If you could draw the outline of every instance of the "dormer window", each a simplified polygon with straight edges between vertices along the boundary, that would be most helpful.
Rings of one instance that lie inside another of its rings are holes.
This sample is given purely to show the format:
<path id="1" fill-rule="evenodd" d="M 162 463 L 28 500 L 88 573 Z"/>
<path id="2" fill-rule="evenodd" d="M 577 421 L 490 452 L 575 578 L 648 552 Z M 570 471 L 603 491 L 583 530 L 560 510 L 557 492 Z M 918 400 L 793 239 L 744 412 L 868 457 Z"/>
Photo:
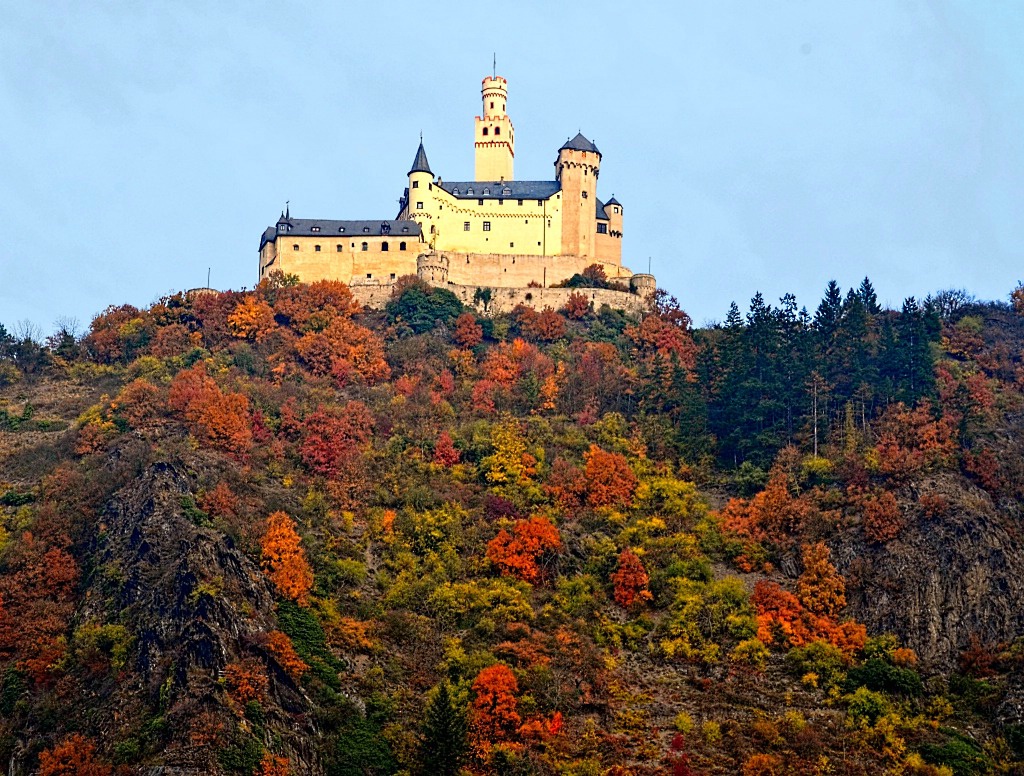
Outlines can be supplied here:
<path id="1" fill-rule="evenodd" d="M 490 189 L 488 188 L 484 188 L 483 191 L 484 196 L 488 196 L 490 193 Z"/>
<path id="2" fill-rule="evenodd" d="M 503 189 L 503 194 L 507 196 L 512 194 L 510 193 L 512 193 L 510 188 L 507 187 Z"/>
<path id="3" fill-rule="evenodd" d="M 404 233 L 408 233 L 409 232 L 409 228 L 407 226 L 402 228 L 402 232 Z"/>
<path id="4" fill-rule="evenodd" d="M 458 187 L 454 187 L 452 191 L 452 195 L 458 196 L 460 192 L 459 188 Z"/>
<path id="5" fill-rule="evenodd" d="M 364 232 L 362 233 L 369 233 L 370 231 L 369 227 L 364 227 L 362 231 Z"/>
<path id="6" fill-rule="evenodd" d="M 385 235 L 389 234 L 391 230 L 391 225 L 387 222 L 381 223 L 381 233 Z"/>
<path id="7" fill-rule="evenodd" d="M 344 226 L 338 228 L 339 233 L 345 233 L 346 230 Z"/>
<path id="8" fill-rule="evenodd" d="M 318 226 L 314 226 L 310 228 L 312 232 L 318 232 L 320 231 L 320 227 Z"/>
<path id="9" fill-rule="evenodd" d="M 468 187 L 470 188 L 467 188 L 467 195 L 472 196 L 475 194 L 474 190 L 472 187 Z"/>

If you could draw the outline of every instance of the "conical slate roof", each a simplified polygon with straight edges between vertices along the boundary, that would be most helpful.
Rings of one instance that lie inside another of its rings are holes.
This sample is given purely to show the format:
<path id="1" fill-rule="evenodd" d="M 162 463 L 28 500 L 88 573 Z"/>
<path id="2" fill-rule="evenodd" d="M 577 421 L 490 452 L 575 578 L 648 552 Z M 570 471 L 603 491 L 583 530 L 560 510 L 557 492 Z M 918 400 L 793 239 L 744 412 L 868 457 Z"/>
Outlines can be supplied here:
<path id="1" fill-rule="evenodd" d="M 596 145 L 579 132 L 575 137 L 565 143 L 559 150 L 565 149 L 592 152 L 601 155 Z"/>
<path id="2" fill-rule="evenodd" d="M 423 144 L 421 139 L 414 161 L 410 170 L 409 174 L 416 172 L 424 172 L 432 174 L 432 171 L 429 165 Z"/>

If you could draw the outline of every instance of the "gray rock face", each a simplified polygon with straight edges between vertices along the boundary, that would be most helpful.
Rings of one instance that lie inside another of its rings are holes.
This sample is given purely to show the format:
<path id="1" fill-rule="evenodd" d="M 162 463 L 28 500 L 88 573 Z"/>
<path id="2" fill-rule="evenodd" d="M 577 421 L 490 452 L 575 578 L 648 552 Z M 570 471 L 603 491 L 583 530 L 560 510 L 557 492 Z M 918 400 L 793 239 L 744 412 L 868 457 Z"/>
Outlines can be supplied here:
<path id="1" fill-rule="evenodd" d="M 262 635 L 276 628 L 273 590 L 258 566 L 222 533 L 195 525 L 183 514 L 182 499 L 192 492 L 191 481 L 181 468 L 167 463 L 156 463 L 110 501 L 105 512 L 106 532 L 98 554 L 99 566 L 116 570 L 119 586 L 115 593 L 108 588 L 86 599 L 99 602 L 104 598 L 119 610 L 136 637 L 136 667 L 144 687 L 135 687 L 164 709 L 171 737 L 152 773 L 219 773 L 214 750 L 194 746 L 188 737 L 196 715 L 205 711 L 224 715 L 224 691 L 219 681 L 227 664 L 248 656 L 267 660 Z M 270 694 L 265 705 L 267 739 L 283 741 L 294 763 L 302 763 L 304 773 L 323 773 L 313 746 L 316 734 L 307 718 L 312 707 L 302 690 L 270 659 Z M 114 708 L 122 703 L 112 698 Z"/>
<path id="2" fill-rule="evenodd" d="M 899 536 L 881 548 L 854 540 L 835 549 L 834 559 L 849 581 L 848 598 L 851 614 L 867 624 L 869 632 L 892 632 L 913 648 L 927 665 L 945 669 L 955 668 L 957 657 L 976 635 L 984 645 L 996 645 L 1024 635 L 1024 545 L 1014 528 L 1021 526 L 1015 510 L 998 510 L 988 495 L 957 475 L 943 474 L 921 482 L 905 501 L 915 503 L 921 494 L 943 497 L 950 506 L 942 516 L 930 518 L 915 510 L 905 514 L 907 524 Z"/>

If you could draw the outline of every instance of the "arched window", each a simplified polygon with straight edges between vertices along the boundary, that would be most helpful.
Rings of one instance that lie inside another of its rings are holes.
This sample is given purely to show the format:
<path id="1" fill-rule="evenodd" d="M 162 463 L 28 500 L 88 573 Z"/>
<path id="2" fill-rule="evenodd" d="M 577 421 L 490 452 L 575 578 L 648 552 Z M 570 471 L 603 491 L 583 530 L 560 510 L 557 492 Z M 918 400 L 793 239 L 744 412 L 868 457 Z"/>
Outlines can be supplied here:
<path id="1" fill-rule="evenodd" d="M 366 242 L 362 242 L 361 246 L 361 250 L 364 251 L 368 251 L 368 243 Z"/>
<path id="2" fill-rule="evenodd" d="M 343 250 L 343 245 L 341 244 L 337 244 L 336 249 L 337 252 L 342 252 Z"/>
<path id="3" fill-rule="evenodd" d="M 315 252 L 320 252 L 321 250 L 321 246 L 319 245 L 315 245 Z"/>
<path id="4" fill-rule="evenodd" d="M 407 243 L 403 241 L 404 242 L 400 242 L 400 251 L 406 251 L 407 249 Z"/>
<path id="5" fill-rule="evenodd" d="M 381 246 L 381 250 L 387 252 L 385 251 L 389 251 L 389 244 L 387 241 L 383 241 Z"/>
<path id="6" fill-rule="evenodd" d="M 293 251 L 298 251 L 299 249 L 299 245 L 297 244 L 293 244 Z"/>
<path id="7" fill-rule="evenodd" d="M 497 135 L 495 136 L 500 135 L 500 127 L 495 127 L 495 129 L 494 134 Z"/>
<path id="8" fill-rule="evenodd" d="M 489 132 L 487 127 L 484 127 L 482 133 L 485 136 L 487 136 Z"/>

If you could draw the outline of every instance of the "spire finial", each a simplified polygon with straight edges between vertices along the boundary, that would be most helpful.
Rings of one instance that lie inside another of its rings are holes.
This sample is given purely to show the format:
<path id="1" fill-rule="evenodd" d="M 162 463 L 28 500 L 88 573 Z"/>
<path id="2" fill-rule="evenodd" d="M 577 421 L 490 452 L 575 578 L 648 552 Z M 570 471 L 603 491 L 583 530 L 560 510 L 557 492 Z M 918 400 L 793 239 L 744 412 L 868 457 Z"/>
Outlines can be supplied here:
<path id="1" fill-rule="evenodd" d="M 492 78 L 496 78 L 496 52 L 493 52 L 492 63 Z"/>
<path id="2" fill-rule="evenodd" d="M 423 133 L 421 129 L 420 131 L 420 144 L 422 144 L 423 140 Z"/>
<path id="3" fill-rule="evenodd" d="M 286 205 L 285 218 L 290 218 L 290 200 L 286 201 Z"/>

